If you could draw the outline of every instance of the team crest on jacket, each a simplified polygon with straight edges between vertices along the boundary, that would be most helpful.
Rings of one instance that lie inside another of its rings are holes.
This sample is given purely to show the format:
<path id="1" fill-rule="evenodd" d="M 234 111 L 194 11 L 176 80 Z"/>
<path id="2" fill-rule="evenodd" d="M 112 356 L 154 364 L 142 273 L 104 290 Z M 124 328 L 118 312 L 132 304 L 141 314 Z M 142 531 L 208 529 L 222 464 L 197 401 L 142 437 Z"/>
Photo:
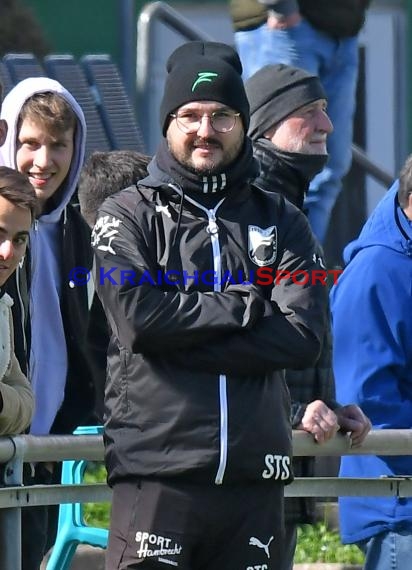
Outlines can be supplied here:
<path id="1" fill-rule="evenodd" d="M 254 225 L 248 225 L 248 247 L 250 259 L 258 266 L 267 266 L 271 264 L 276 260 L 277 252 L 277 226 L 272 226 L 264 229 Z"/>

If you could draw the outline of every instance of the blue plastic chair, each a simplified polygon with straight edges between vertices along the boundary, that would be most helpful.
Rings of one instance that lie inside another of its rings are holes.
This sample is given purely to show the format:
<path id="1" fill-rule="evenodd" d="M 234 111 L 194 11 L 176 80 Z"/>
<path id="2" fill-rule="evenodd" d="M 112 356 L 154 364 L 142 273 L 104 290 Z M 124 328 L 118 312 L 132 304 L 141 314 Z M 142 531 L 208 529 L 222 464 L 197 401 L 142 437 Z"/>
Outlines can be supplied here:
<path id="1" fill-rule="evenodd" d="M 83 56 L 80 60 L 89 82 L 93 89 L 100 104 L 98 107 L 113 149 L 130 150 L 145 152 L 145 147 L 142 134 L 136 118 L 134 108 L 128 97 L 122 77 L 116 64 L 108 54 L 90 54 Z"/>
<path id="2" fill-rule="evenodd" d="M 0 61 L 0 80 L 3 85 L 3 96 L 7 95 L 8 92 L 12 89 L 14 84 L 13 83 L 10 73 L 6 65 L 3 61 Z"/>
<path id="3" fill-rule="evenodd" d="M 74 503 L 72 504 L 61 504 L 59 509 L 58 526 L 56 540 L 50 557 L 47 563 L 46 570 L 69 570 L 71 562 L 78 544 L 87 544 L 97 547 L 106 548 L 108 540 L 108 530 L 104 529 L 87 526 L 84 521 L 82 503 Z M 87 464 L 86 460 L 67 460 L 63 462 L 61 484 L 78 484 L 82 483 Z M 104 429 L 100 426 L 83 426 L 75 429 L 74 434 L 79 435 L 88 435 L 101 434 Z"/>
<path id="4" fill-rule="evenodd" d="M 8 53 L 3 57 L 3 61 L 7 68 L 14 84 L 16 84 L 29 77 L 45 77 L 47 76 L 43 67 L 35 55 L 31 53 Z"/>

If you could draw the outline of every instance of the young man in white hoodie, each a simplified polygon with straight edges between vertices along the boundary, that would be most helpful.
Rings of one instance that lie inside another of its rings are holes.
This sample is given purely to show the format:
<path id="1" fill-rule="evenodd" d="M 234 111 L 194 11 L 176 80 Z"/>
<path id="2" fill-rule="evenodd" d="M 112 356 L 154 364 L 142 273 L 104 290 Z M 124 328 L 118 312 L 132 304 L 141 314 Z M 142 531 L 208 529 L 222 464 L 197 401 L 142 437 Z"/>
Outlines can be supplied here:
<path id="1" fill-rule="evenodd" d="M 15 327 L 16 353 L 23 367 L 27 356 L 28 374 L 35 395 L 36 409 L 29 432 L 35 435 L 71 433 L 76 426 L 93 421 L 94 393 L 91 370 L 91 356 L 86 339 L 89 303 L 88 290 L 75 271 L 79 267 L 90 269 L 92 265 L 89 228 L 70 201 L 75 191 L 84 158 L 86 127 L 83 112 L 73 96 L 59 83 L 47 78 L 29 78 L 16 85 L 4 100 L 1 118 L 8 123 L 8 134 L 1 150 L 5 164 L 27 175 L 36 193 L 40 206 L 40 212 L 30 236 L 29 255 L 8 290 L 15 301 Z M 54 538 L 53 529 L 47 531 L 49 509 L 45 506 L 23 510 L 23 570 L 38 570 L 44 553 Z M 56 465 L 37 464 L 33 476 L 26 479 L 26 483 L 59 482 L 60 474 Z"/>

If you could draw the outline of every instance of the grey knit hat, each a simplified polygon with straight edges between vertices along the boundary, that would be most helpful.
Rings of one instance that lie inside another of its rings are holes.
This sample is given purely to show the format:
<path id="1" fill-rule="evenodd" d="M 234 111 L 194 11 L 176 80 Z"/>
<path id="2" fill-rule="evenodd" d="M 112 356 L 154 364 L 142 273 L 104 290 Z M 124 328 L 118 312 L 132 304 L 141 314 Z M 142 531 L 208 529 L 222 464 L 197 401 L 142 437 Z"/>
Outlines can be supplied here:
<path id="1" fill-rule="evenodd" d="M 301 107 L 319 99 L 327 99 L 326 94 L 318 77 L 299 68 L 281 64 L 267 65 L 260 69 L 246 81 L 245 88 L 250 106 L 250 124 L 248 134 L 253 140 L 261 138 L 268 129 Z"/>

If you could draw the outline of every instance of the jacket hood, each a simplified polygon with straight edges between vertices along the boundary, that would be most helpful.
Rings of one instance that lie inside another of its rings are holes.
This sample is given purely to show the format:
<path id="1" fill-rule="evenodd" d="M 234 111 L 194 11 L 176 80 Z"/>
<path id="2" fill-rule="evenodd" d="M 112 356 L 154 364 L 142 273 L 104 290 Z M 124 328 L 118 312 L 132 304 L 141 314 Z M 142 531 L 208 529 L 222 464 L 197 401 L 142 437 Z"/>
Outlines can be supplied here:
<path id="1" fill-rule="evenodd" d="M 62 186 L 58 191 L 59 201 L 54 210 L 42 216 L 42 221 L 53 222 L 59 219 L 63 210 L 69 202 L 75 191 L 84 159 L 86 136 L 86 124 L 83 112 L 80 106 L 71 94 L 57 81 L 44 77 L 36 78 L 32 77 L 19 82 L 8 94 L 3 101 L 1 118 L 7 121 L 8 131 L 5 143 L 1 148 L 2 159 L 5 165 L 15 169 L 16 167 L 17 125 L 19 116 L 24 103 L 32 96 L 37 93 L 52 92 L 56 93 L 63 97 L 73 110 L 77 118 L 77 124 L 75 136 L 73 156 L 69 172 Z"/>
<path id="2" fill-rule="evenodd" d="M 399 184 L 397 180 L 376 207 L 372 214 L 365 224 L 358 238 L 347 245 L 344 251 L 343 257 L 346 264 L 350 262 L 360 251 L 366 248 L 376 246 L 383 246 L 412 257 L 412 228 L 402 211 L 399 205 L 397 195 Z"/>
<path id="3" fill-rule="evenodd" d="M 148 165 L 147 169 L 148 175 L 144 178 L 138 181 L 138 185 L 156 188 L 165 187 L 175 182 L 171 175 L 163 171 L 159 168 L 155 157 L 153 157 Z"/>

